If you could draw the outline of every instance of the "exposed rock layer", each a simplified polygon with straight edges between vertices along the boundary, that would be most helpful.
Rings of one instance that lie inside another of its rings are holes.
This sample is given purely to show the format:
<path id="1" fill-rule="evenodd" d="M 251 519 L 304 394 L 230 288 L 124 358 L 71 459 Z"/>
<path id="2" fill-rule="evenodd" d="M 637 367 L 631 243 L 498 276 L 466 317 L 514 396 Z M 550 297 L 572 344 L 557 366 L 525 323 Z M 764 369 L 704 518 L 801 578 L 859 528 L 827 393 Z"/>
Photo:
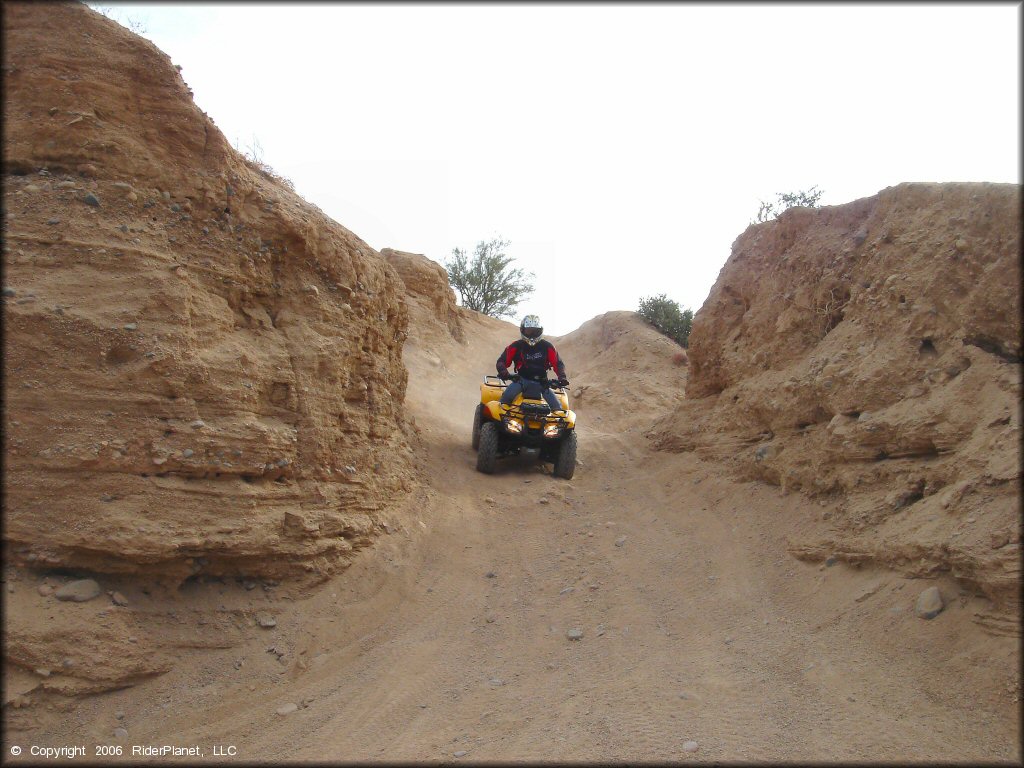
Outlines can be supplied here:
<path id="1" fill-rule="evenodd" d="M 124 608 L 124 597 L 60 606 L 60 631 L 20 604 L 33 596 L 18 586 L 4 624 L 7 678 L 29 678 L 10 687 L 8 699 L 36 686 L 69 695 L 121 687 L 167 670 L 180 647 L 230 646 L 253 618 L 230 608 L 187 622 L 175 611 L 159 612 L 150 592 L 224 576 L 321 578 L 346 564 L 383 529 L 383 511 L 410 488 L 412 431 L 402 413 L 407 377 L 401 358 L 408 317 L 402 281 L 374 249 L 297 196 L 270 168 L 243 159 L 192 101 L 189 90 L 166 54 L 81 4 L 4 4 L 4 171 L 5 553 L 7 562 L 56 579 L 87 575 L 128 592 L 140 607 Z M 19 572 L 5 574 L 12 592 Z"/>
<path id="2" fill-rule="evenodd" d="M 795 542 L 793 551 L 801 557 L 877 560 L 911 573 L 950 572 L 1003 605 L 1016 601 L 1020 575 L 1019 476 L 1020 398 L 1020 187 L 1013 184 L 904 184 L 846 205 L 816 209 L 791 209 L 774 221 L 750 227 L 738 239 L 706 303 L 695 316 L 690 343 L 689 401 L 651 432 L 657 446 L 670 450 L 692 450 L 731 463 L 739 474 L 843 502 L 833 519 L 834 535 L 820 542 Z"/>
<path id="3" fill-rule="evenodd" d="M 429 312 L 429 322 L 443 322 L 453 338 L 460 342 L 464 340 L 464 331 L 461 310 L 456 304 L 455 295 L 444 268 L 421 254 L 414 254 L 385 248 L 380 251 L 380 255 L 395 269 L 401 278 L 408 297 L 422 300 Z"/>
<path id="4" fill-rule="evenodd" d="M 101 572 L 148 573 L 179 582 L 192 574 L 328 572 L 376 534 L 374 513 L 409 484 L 409 448 L 401 409 L 407 375 L 400 358 L 407 320 L 402 282 L 376 251 L 289 190 L 272 172 L 239 156 L 193 100 L 178 71 L 159 49 L 78 3 L 4 5 L 5 197 L 6 548 L 17 563 Z"/>

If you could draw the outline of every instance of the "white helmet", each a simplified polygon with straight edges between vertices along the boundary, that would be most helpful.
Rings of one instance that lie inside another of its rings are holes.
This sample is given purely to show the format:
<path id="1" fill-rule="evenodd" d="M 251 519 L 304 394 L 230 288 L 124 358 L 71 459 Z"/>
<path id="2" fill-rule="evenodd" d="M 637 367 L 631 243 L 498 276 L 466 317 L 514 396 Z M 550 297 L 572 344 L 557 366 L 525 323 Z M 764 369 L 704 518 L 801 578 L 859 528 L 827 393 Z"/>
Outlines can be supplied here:
<path id="1" fill-rule="evenodd" d="M 544 331 L 538 316 L 530 314 L 524 317 L 520 326 L 521 338 L 531 346 L 535 345 L 541 338 Z"/>

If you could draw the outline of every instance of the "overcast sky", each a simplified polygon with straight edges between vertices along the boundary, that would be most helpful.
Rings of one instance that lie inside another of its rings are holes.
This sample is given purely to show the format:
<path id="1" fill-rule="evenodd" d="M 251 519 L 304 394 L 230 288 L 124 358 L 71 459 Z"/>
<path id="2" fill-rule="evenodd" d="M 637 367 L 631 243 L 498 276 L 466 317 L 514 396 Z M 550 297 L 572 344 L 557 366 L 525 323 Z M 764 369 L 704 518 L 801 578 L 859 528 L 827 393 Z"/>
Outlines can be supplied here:
<path id="1" fill-rule="evenodd" d="M 756 215 L 759 201 L 817 185 L 823 205 L 843 204 L 905 181 L 1020 181 L 1020 5 L 688 5 L 435 5 L 102 3 L 122 22 L 142 24 L 146 36 L 178 63 L 199 107 L 243 150 L 258 140 L 266 162 L 295 183 L 297 192 L 377 249 L 391 247 L 445 262 L 454 246 L 472 251 L 477 242 L 501 235 L 518 265 L 537 275 L 537 290 L 516 313 L 536 312 L 552 335 L 562 335 L 607 310 L 635 310 L 641 297 L 663 293 L 695 311 L 703 304 L 736 239 Z"/>

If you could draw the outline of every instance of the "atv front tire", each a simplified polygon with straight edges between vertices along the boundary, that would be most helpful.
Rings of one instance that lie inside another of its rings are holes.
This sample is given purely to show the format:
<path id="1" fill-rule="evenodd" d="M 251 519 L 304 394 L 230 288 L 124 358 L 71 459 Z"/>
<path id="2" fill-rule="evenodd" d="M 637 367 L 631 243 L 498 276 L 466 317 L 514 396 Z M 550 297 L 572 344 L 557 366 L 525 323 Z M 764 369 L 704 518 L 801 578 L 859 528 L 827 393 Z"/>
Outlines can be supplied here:
<path id="1" fill-rule="evenodd" d="M 479 448 L 480 438 L 480 434 L 482 423 L 482 416 L 483 404 L 479 404 L 475 410 L 472 435 L 472 448 L 475 450 Z"/>
<path id="2" fill-rule="evenodd" d="M 575 470 L 577 449 L 577 437 L 575 431 L 570 431 L 562 441 L 555 459 L 553 473 L 556 476 L 567 480 L 572 478 Z"/>
<path id="3" fill-rule="evenodd" d="M 491 422 L 481 425 L 476 469 L 482 473 L 493 474 L 497 457 L 499 436 L 497 423 Z"/>

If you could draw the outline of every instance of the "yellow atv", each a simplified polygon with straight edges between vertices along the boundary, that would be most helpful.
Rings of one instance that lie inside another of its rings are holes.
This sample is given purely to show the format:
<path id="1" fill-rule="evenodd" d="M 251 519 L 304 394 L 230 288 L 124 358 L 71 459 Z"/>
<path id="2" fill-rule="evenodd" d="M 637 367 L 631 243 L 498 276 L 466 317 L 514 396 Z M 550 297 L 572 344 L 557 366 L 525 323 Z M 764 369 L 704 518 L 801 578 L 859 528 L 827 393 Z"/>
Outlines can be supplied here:
<path id="1" fill-rule="evenodd" d="M 489 474 L 494 472 L 496 459 L 523 453 L 536 455 L 540 461 L 553 464 L 553 475 L 571 480 L 576 466 L 577 440 L 575 429 L 576 414 L 568 408 L 568 393 L 553 380 L 545 379 L 539 382 L 523 379 L 524 391 L 507 407 L 498 401 L 506 385 L 498 376 L 485 376 L 481 387 L 481 401 L 476 409 L 473 426 L 472 447 L 478 451 L 476 468 L 481 472 Z M 551 388 L 562 408 L 553 413 L 543 398 L 543 388 Z"/>

